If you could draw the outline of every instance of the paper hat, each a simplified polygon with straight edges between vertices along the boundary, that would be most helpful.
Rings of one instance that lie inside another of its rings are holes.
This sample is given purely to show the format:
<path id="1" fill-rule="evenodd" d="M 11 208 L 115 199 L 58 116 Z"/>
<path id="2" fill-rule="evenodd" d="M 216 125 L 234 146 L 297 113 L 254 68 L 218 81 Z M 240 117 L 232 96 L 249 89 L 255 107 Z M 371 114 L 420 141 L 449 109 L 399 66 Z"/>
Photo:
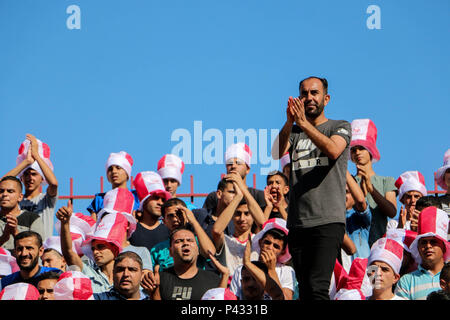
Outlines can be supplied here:
<path id="1" fill-rule="evenodd" d="M 38 145 L 38 152 L 40 156 L 48 166 L 52 170 L 54 170 L 53 164 L 50 160 L 50 149 L 48 145 L 40 140 L 36 138 Z M 28 151 L 31 145 L 31 143 L 27 138 L 20 146 L 18 151 L 18 155 L 16 159 L 16 165 L 18 165 L 22 162 L 27 158 Z M 45 176 L 42 171 L 37 161 L 35 161 L 30 165 L 28 166 L 17 175 L 20 178 L 26 170 L 30 168 L 36 170 L 40 174 L 43 179 L 43 185 L 48 183 L 45 178 Z"/>
<path id="2" fill-rule="evenodd" d="M 355 258 L 352 263 L 346 279 L 343 284 L 343 288 L 350 290 L 354 289 L 359 290 L 366 296 L 370 296 L 372 293 L 372 289 L 369 278 L 366 273 L 366 269 L 368 264 L 368 258 Z"/>
<path id="3" fill-rule="evenodd" d="M 417 263 L 421 263 L 421 258 L 418 249 L 418 243 L 421 238 L 428 237 L 435 237 L 443 241 L 445 247 L 444 258 L 444 262 L 450 260 L 450 244 L 447 240 L 447 236 L 449 223 L 449 219 L 446 212 L 433 206 L 431 206 L 422 210 L 419 215 L 418 222 L 418 234 L 416 238 L 410 246 L 411 252 Z"/>
<path id="4" fill-rule="evenodd" d="M 68 271 L 61 274 L 58 280 L 54 287 L 54 296 L 55 300 L 94 300 L 91 279 L 79 271 Z"/>
<path id="5" fill-rule="evenodd" d="M 40 295 L 38 289 L 32 285 L 27 283 L 21 282 L 9 285 L 3 289 L 0 293 L 0 300 L 39 300 Z"/>
<path id="6" fill-rule="evenodd" d="M 372 157 L 372 162 L 380 161 L 380 155 L 378 150 L 376 146 L 377 134 L 377 129 L 374 123 L 369 119 L 356 119 L 351 122 L 352 132 L 352 139 L 350 143 L 350 148 L 354 146 L 361 146 L 368 150 Z"/>
<path id="7" fill-rule="evenodd" d="M 241 142 L 234 144 L 230 145 L 226 151 L 225 156 L 225 162 L 228 163 L 228 161 L 234 158 L 238 158 L 246 163 L 248 167 L 250 167 L 252 152 L 247 144 Z"/>
<path id="8" fill-rule="evenodd" d="M 287 152 L 281 157 L 280 161 L 281 169 L 285 168 L 284 167 L 290 163 L 290 159 L 289 152 Z"/>
<path id="9" fill-rule="evenodd" d="M 286 226 L 286 220 L 278 218 L 273 218 L 266 221 L 262 226 L 262 230 L 255 235 L 252 240 L 252 251 L 260 252 L 259 240 L 263 238 L 264 234 L 269 230 L 275 228 L 283 231 L 287 236 L 289 232 Z M 276 259 L 280 263 L 286 263 L 291 257 L 288 246 L 286 243 L 286 248 L 283 254 L 282 254 Z"/>
<path id="10" fill-rule="evenodd" d="M 348 289 L 342 288 L 344 289 L 340 289 L 336 294 L 334 300 L 366 300 L 366 296 L 363 294 L 362 290 L 358 289 Z"/>
<path id="11" fill-rule="evenodd" d="M 403 252 L 404 248 L 402 244 L 397 241 L 393 239 L 387 238 L 380 238 L 372 245 L 370 254 L 368 260 L 369 265 L 376 261 L 380 261 L 386 263 L 393 269 L 394 273 L 398 275 L 402 264 L 403 256 Z"/>
<path id="12" fill-rule="evenodd" d="M 128 223 L 128 219 L 123 214 L 119 213 L 111 213 L 105 215 L 97 226 L 93 235 L 87 237 L 87 238 L 82 244 L 81 248 L 83 253 L 88 257 L 94 261 L 93 253 L 91 248 L 91 244 L 93 240 L 100 240 L 108 242 L 112 244 L 116 247 L 114 254 L 116 257 L 122 250 L 122 244 L 127 234 Z"/>
<path id="13" fill-rule="evenodd" d="M 399 178 L 395 181 L 395 185 L 399 191 L 398 199 L 401 200 L 403 195 L 407 192 L 412 191 L 416 191 L 420 192 L 423 196 L 427 196 L 427 189 L 426 189 L 424 176 L 418 171 L 407 171 L 402 173 Z"/>
<path id="14" fill-rule="evenodd" d="M 336 258 L 335 266 L 331 278 L 329 292 L 330 300 L 334 300 L 337 292 L 341 289 L 346 282 L 346 280 L 348 276 L 347 272 L 337 259 Z"/>
<path id="15" fill-rule="evenodd" d="M 82 213 L 73 213 L 70 219 L 70 231 L 72 238 L 73 247 L 79 256 L 82 256 L 83 254 L 81 247 L 83 241 L 90 235 L 94 233 L 96 221 L 92 218 Z M 61 224 L 58 219 L 55 223 L 55 228 L 59 235 L 60 234 L 61 228 Z"/>
<path id="16" fill-rule="evenodd" d="M 388 229 L 385 234 L 384 237 L 395 240 L 402 245 L 405 250 L 411 253 L 411 251 L 410 247 L 414 240 L 417 236 L 416 232 L 410 230 L 402 229 L 396 228 L 398 229 Z"/>
<path id="17" fill-rule="evenodd" d="M 121 151 L 117 153 L 110 153 L 105 166 L 107 171 L 110 166 L 115 165 L 119 166 L 124 169 L 127 173 L 129 178 L 131 177 L 131 173 L 133 162 L 134 162 L 132 158 L 128 153 L 124 151 Z"/>
<path id="18" fill-rule="evenodd" d="M 202 297 L 201 300 L 237 300 L 236 296 L 230 289 L 226 288 L 214 288 L 207 290 Z"/>
<path id="19" fill-rule="evenodd" d="M 443 166 L 438 169 L 436 173 L 435 180 L 436 182 L 442 189 L 447 190 L 447 186 L 444 180 L 444 177 L 446 170 L 450 168 L 450 149 L 448 149 L 445 153 L 444 155 Z"/>
<path id="20" fill-rule="evenodd" d="M 19 268 L 16 261 L 16 258 L 11 255 L 10 251 L 0 247 L 0 276 L 5 276 L 13 273 L 20 270 L 19 269 Z"/>
<path id="21" fill-rule="evenodd" d="M 158 161 L 157 168 L 158 173 L 162 179 L 171 178 L 176 179 L 181 186 L 182 180 L 182 176 L 184 172 L 185 167 L 184 163 L 180 158 L 175 155 L 171 154 L 166 154 Z"/>
<path id="22" fill-rule="evenodd" d="M 162 178 L 158 173 L 151 171 L 145 171 L 137 174 L 134 180 L 134 186 L 137 192 L 140 203 L 139 210 L 142 211 L 143 204 L 148 197 L 155 194 L 164 197 L 166 201 L 171 198 L 171 194 L 165 190 L 164 184 Z"/>

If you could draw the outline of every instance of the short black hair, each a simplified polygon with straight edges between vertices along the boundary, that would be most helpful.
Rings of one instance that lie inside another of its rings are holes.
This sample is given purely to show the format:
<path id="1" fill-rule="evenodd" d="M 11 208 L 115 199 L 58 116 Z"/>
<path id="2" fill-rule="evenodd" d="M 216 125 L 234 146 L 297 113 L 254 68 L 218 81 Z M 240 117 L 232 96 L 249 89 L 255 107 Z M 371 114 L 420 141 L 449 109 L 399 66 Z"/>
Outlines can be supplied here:
<path id="1" fill-rule="evenodd" d="M 268 273 L 268 268 L 266 264 L 261 261 L 257 260 L 253 261 L 250 262 L 252 263 L 260 269 L 266 274 Z M 247 270 L 247 269 L 245 265 L 242 265 L 241 274 L 243 270 Z"/>
<path id="2" fill-rule="evenodd" d="M 43 280 L 52 279 L 59 280 L 60 276 L 63 272 L 61 271 L 57 271 L 51 270 L 53 271 L 48 271 L 41 274 L 37 277 L 37 279 L 36 283 L 38 283 Z"/>
<path id="3" fill-rule="evenodd" d="M 328 82 L 326 78 L 322 78 L 315 76 L 310 76 L 300 81 L 299 86 L 299 90 L 301 90 L 302 83 L 306 80 L 311 79 L 316 79 L 320 80 L 323 86 L 324 92 L 324 94 L 327 94 L 328 92 Z"/>
<path id="4" fill-rule="evenodd" d="M 171 247 L 172 243 L 172 242 L 174 234 L 178 232 L 179 231 L 185 230 L 189 231 L 194 234 L 194 237 L 196 237 L 196 235 L 192 227 L 191 229 L 188 224 L 187 226 L 182 226 L 178 227 L 171 232 L 169 236 L 169 243 Z"/>
<path id="5" fill-rule="evenodd" d="M 167 208 L 174 206 L 180 205 L 187 208 L 186 204 L 185 203 L 182 199 L 178 198 L 172 198 L 163 203 L 163 204 L 161 207 L 161 213 L 163 217 L 165 217 L 165 213 Z"/>
<path id="6" fill-rule="evenodd" d="M 48 248 L 44 249 L 43 253 L 51 252 L 56 253 L 58 257 L 63 257 L 63 255 L 55 249 L 53 248 Z"/>
<path id="7" fill-rule="evenodd" d="M 139 264 L 141 271 L 143 268 L 143 262 L 141 258 L 137 253 L 130 251 L 124 251 L 117 255 L 117 256 L 114 260 L 114 267 L 119 263 L 126 258 L 129 258 L 135 261 Z"/>
<path id="8" fill-rule="evenodd" d="M 434 291 L 427 295 L 426 301 L 427 300 L 450 300 L 450 293 L 443 290 L 437 290 L 439 291 Z"/>
<path id="9" fill-rule="evenodd" d="M 274 171 L 269 172 L 266 178 L 266 184 L 268 184 L 269 178 L 276 175 L 280 176 L 288 187 L 289 183 L 287 176 L 282 172 L 278 170 L 276 170 Z"/>
<path id="10" fill-rule="evenodd" d="M 435 197 L 430 195 L 426 195 L 428 196 L 423 196 L 419 198 L 416 202 L 415 207 L 418 211 L 421 211 L 426 208 L 432 206 L 436 207 L 440 209 L 441 209 L 441 205 L 438 199 L 438 198 Z"/>
<path id="11" fill-rule="evenodd" d="M 217 187 L 217 191 L 218 190 L 224 191 L 227 185 L 231 183 L 232 185 L 232 182 L 231 181 L 226 179 L 227 178 L 222 178 L 219 182 Z"/>
<path id="12" fill-rule="evenodd" d="M 278 240 L 282 240 L 283 242 L 283 246 L 282 250 L 284 250 L 286 248 L 288 239 L 287 241 L 288 236 L 281 230 L 276 228 L 272 228 L 265 232 L 262 238 L 260 239 L 264 239 L 266 236 L 270 235 L 274 238 Z"/>
<path id="13" fill-rule="evenodd" d="M 450 262 L 446 262 L 441 270 L 440 276 L 440 280 L 443 280 L 447 282 L 450 282 Z"/>
<path id="14" fill-rule="evenodd" d="M 19 187 L 21 193 L 23 189 L 23 187 L 22 182 L 17 177 L 13 176 L 3 176 L 5 177 L 1 178 L 0 183 L 4 181 L 12 181 L 16 182 Z"/>
<path id="15" fill-rule="evenodd" d="M 39 248 L 42 247 L 43 242 L 40 234 L 36 232 L 31 230 L 26 230 L 28 231 L 23 231 L 17 234 L 14 238 L 14 246 L 15 246 L 17 241 L 22 239 L 30 237 L 34 237 L 36 239 Z"/>

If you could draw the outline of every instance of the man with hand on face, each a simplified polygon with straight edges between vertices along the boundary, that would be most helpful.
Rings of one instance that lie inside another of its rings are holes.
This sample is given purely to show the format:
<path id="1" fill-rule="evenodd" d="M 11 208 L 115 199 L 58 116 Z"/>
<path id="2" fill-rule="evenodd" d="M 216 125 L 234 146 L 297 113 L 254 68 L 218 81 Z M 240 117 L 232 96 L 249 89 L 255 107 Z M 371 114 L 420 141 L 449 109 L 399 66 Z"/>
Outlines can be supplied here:
<path id="1" fill-rule="evenodd" d="M 289 186 L 288 179 L 282 172 L 278 171 L 271 171 L 267 176 L 266 183 L 268 184 L 264 190 L 264 194 L 266 202 L 266 206 L 264 210 L 264 215 L 266 219 L 279 218 L 287 220 L 287 215 L 288 205 L 286 197 L 289 191 Z"/>
<path id="2" fill-rule="evenodd" d="M 40 235 L 44 233 L 44 227 L 42 218 L 38 214 L 24 210 L 21 210 L 19 203 L 23 198 L 22 189 L 22 185 L 19 179 L 13 176 L 5 176 L 0 181 L 0 246 L 7 250 L 14 251 L 14 237 L 19 233 L 23 231 L 35 231 Z"/>
<path id="3" fill-rule="evenodd" d="M 41 235 L 33 231 L 23 231 L 15 236 L 14 241 L 16 260 L 20 270 L 2 278 L 0 282 L 0 290 L 9 285 L 21 282 L 29 283 L 36 287 L 40 279 L 40 275 L 46 272 L 51 271 L 62 273 L 62 271 L 56 268 L 43 267 L 39 265 L 39 260 L 42 255 L 44 250 Z"/>

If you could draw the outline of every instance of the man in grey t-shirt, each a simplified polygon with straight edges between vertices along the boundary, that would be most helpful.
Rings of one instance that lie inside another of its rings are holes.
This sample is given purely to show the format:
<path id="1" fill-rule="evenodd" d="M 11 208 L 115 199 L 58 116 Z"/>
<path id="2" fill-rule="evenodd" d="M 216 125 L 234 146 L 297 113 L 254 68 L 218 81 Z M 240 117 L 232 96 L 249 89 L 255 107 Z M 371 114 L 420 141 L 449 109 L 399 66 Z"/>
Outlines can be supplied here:
<path id="1" fill-rule="evenodd" d="M 288 150 L 291 163 L 289 205 L 287 224 L 290 231 L 288 244 L 299 285 L 299 298 L 306 301 L 311 300 L 329 300 L 328 292 L 332 273 L 345 232 L 345 191 L 349 144 L 351 140 L 351 126 L 349 122 L 341 120 L 330 120 L 325 117 L 324 110 L 330 99 L 327 80 L 323 78 L 310 77 L 301 81 L 299 87 L 301 95 L 297 98 L 289 98 L 287 110 L 287 120 L 279 134 L 272 149 L 272 155 L 276 160 Z"/>

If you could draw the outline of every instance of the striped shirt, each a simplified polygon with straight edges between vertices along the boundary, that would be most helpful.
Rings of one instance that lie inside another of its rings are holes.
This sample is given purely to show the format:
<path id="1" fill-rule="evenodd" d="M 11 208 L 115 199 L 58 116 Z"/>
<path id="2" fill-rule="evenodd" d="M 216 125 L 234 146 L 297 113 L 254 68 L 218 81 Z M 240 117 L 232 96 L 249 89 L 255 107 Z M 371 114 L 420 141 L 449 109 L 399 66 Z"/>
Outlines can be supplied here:
<path id="1" fill-rule="evenodd" d="M 400 279 L 396 287 L 395 292 L 396 295 L 406 298 L 410 300 L 426 300 L 428 294 L 434 291 L 440 290 L 440 272 L 434 275 L 430 271 L 425 269 L 420 265 L 419 265 L 417 270 L 407 274 L 403 275 Z"/>

